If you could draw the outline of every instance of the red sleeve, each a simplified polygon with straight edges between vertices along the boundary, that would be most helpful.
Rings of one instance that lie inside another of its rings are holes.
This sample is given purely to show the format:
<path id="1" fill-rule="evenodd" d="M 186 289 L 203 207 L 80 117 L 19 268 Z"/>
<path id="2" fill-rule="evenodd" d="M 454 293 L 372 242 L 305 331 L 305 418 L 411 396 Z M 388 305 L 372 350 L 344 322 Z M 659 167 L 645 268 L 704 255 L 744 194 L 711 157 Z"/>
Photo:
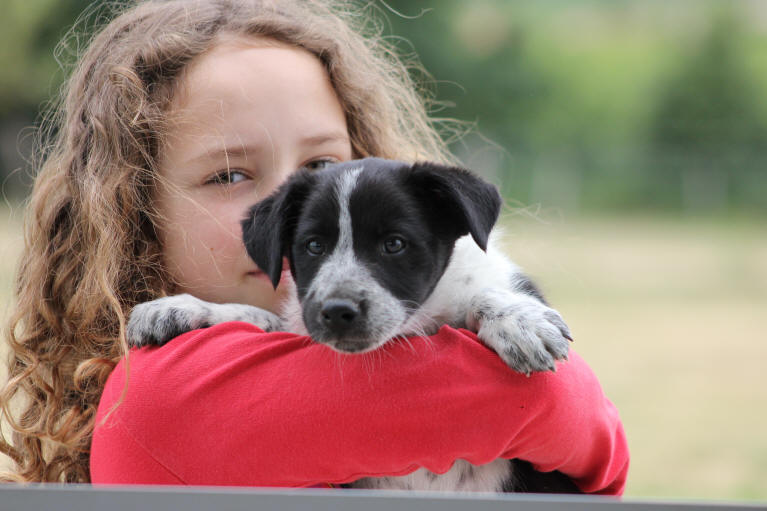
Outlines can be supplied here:
<path id="1" fill-rule="evenodd" d="M 247 323 L 227 323 L 181 335 L 163 347 L 135 350 L 129 355 L 129 380 L 122 403 L 107 416 L 122 395 L 126 380 L 126 361 L 119 363 L 108 380 L 102 396 L 92 442 L 91 471 L 93 483 L 277 486 L 299 487 L 352 481 L 364 476 L 403 475 L 422 467 L 442 474 L 460 457 L 479 465 L 501 457 L 526 459 L 541 471 L 559 470 L 570 476 L 585 493 L 622 494 L 628 466 L 628 448 L 620 419 L 588 366 L 575 353 L 553 373 L 537 373 L 528 378 L 510 370 L 470 332 L 443 327 L 435 337 L 388 343 L 383 349 L 364 355 L 341 355 L 304 337 L 283 333 L 266 333 Z"/>

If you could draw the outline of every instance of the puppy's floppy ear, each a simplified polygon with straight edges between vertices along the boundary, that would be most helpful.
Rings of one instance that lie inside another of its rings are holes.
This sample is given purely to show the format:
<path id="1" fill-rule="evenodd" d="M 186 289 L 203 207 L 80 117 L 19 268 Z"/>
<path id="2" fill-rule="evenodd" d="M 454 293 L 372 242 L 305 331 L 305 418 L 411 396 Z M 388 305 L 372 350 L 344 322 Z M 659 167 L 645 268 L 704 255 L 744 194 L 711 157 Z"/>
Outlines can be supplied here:
<path id="1" fill-rule="evenodd" d="M 479 247 L 486 251 L 489 234 L 499 216 L 502 200 L 497 188 L 465 169 L 432 163 L 417 163 L 412 166 L 406 178 L 417 199 L 422 203 L 439 229 L 457 238 L 466 234 L 470 234 Z"/>
<path id="2" fill-rule="evenodd" d="M 302 206 L 316 179 L 307 171 L 299 171 L 278 188 L 274 193 L 251 208 L 242 223 L 243 239 L 248 254 L 269 278 L 276 289 L 282 272 L 282 257 L 288 255 L 295 229 Z"/>

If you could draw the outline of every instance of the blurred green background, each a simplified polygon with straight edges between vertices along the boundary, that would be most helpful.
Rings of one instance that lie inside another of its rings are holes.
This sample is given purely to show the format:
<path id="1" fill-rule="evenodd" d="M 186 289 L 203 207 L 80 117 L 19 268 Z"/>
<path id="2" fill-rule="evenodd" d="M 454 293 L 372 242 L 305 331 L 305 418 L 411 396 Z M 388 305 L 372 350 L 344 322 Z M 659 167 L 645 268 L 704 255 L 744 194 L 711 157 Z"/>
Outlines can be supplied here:
<path id="1" fill-rule="evenodd" d="M 627 496 L 767 500 L 767 345 L 763 319 L 767 316 L 767 2 L 760 0 L 598 0 L 532 2 L 491 0 L 373 1 L 372 5 L 387 16 L 382 29 L 404 54 L 417 54 L 432 77 L 426 81 L 438 116 L 466 121 L 451 147 L 468 165 L 500 185 L 510 206 L 503 218 L 508 253 L 542 283 L 551 300 L 569 322 L 576 337 L 574 348 L 591 363 L 622 415 L 633 453 Z M 89 2 L 82 0 L 5 0 L 0 29 L 0 167 L 5 203 L 0 215 L 0 301 L 4 313 L 11 301 L 11 273 L 21 243 L 20 218 L 33 171 L 25 161 L 31 153 L 32 128 L 64 77 L 53 48 Z M 63 64 L 69 63 L 82 39 L 55 53 Z"/>

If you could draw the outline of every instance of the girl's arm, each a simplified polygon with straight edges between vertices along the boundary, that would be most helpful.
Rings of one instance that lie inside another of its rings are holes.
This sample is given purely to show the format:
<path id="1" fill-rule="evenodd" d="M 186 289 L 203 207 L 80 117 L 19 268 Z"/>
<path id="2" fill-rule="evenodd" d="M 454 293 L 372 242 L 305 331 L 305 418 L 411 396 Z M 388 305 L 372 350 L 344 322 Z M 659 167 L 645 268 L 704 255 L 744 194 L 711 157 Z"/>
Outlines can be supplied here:
<path id="1" fill-rule="evenodd" d="M 422 467 L 442 474 L 460 457 L 478 465 L 501 457 L 527 459 L 539 471 L 558 470 L 570 476 L 585 493 L 621 494 L 624 488 L 628 463 L 628 447 L 617 411 L 604 395 L 596 377 L 580 357 L 571 352 L 570 361 L 558 365 L 556 373 L 536 373 L 529 377 L 513 372 L 471 333 L 446 327 L 430 338 L 390 343 L 377 351 L 362 355 L 342 355 L 293 333 L 265 333 L 250 324 L 233 322 L 187 333 L 161 347 L 131 351 L 129 383 L 123 400 L 111 414 L 107 414 L 121 398 L 126 380 L 126 363 L 120 362 L 109 378 L 102 397 L 92 443 L 91 472 L 93 483 L 118 483 L 273 486 L 298 487 L 347 482 L 366 476 L 403 475 Z"/>

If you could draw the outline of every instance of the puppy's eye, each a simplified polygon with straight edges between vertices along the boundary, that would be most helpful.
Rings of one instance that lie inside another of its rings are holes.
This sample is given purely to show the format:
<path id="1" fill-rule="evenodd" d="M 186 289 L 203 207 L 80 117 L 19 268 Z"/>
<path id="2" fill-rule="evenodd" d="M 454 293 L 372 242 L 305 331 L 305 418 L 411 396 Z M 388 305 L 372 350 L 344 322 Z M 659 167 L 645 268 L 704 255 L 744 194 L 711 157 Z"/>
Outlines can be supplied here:
<path id="1" fill-rule="evenodd" d="M 317 239 L 310 239 L 306 244 L 306 249 L 309 254 L 315 256 L 323 255 L 326 251 L 326 247 L 324 243 Z"/>
<path id="2" fill-rule="evenodd" d="M 384 240 L 382 247 L 385 254 L 396 254 L 402 252 L 406 248 L 407 244 L 406 240 L 401 237 L 397 236 L 392 236 Z"/>

